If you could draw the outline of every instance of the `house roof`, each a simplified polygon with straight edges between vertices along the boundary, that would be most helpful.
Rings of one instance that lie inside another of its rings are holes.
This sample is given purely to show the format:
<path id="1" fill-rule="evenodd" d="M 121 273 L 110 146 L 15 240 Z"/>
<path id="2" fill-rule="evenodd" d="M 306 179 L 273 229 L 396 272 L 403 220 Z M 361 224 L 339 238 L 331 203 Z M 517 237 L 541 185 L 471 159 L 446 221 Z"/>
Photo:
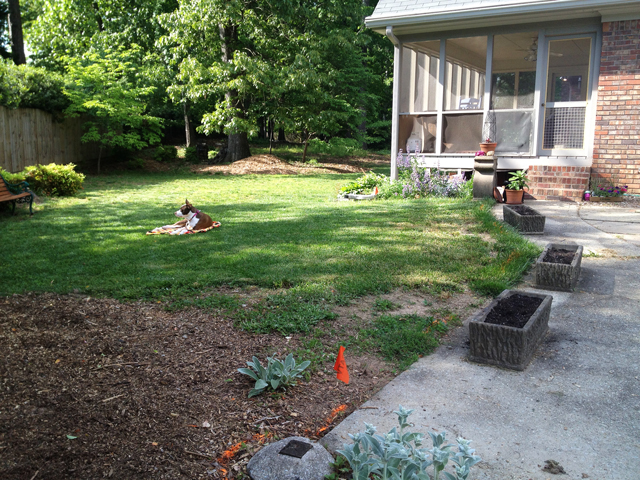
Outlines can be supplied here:
<path id="1" fill-rule="evenodd" d="M 622 20 L 633 18 L 640 18 L 640 0 L 380 0 L 371 16 L 364 19 L 367 26 L 383 34 L 387 26 L 393 27 L 396 34 L 403 34 L 504 25 L 508 24 L 569 19 L 602 17 L 603 21 Z"/>

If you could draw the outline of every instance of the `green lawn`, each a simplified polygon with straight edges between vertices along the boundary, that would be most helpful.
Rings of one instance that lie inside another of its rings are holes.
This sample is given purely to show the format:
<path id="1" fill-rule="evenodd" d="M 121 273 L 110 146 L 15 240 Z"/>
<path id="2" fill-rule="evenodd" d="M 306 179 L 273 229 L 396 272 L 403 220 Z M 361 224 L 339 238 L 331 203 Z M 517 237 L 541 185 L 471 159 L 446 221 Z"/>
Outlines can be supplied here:
<path id="1" fill-rule="evenodd" d="M 23 208 L 14 218 L 6 211 L 0 212 L 0 295 L 31 291 L 78 292 L 118 298 L 157 298 L 182 299 L 206 287 L 255 285 L 263 287 L 292 287 L 311 296 L 329 295 L 349 297 L 386 291 L 399 286 L 432 290 L 461 290 L 466 284 L 483 293 L 495 294 L 517 281 L 539 250 L 490 216 L 488 203 L 441 199 L 358 202 L 336 202 L 338 187 L 357 175 L 272 176 L 228 176 L 218 175 L 126 173 L 87 177 L 84 190 L 75 198 L 45 199 L 31 219 Z M 187 199 L 223 225 L 218 229 L 202 234 L 179 236 L 146 236 L 145 231 L 174 221 L 173 213 Z"/>

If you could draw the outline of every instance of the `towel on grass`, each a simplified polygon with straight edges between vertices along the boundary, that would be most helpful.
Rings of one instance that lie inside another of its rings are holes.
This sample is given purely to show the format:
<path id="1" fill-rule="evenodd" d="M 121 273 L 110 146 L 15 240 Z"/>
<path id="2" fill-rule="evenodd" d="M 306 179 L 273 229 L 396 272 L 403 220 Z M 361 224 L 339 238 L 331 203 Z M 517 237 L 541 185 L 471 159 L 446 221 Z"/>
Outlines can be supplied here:
<path id="1" fill-rule="evenodd" d="M 188 229 L 183 225 L 177 225 L 177 224 L 158 227 L 150 231 L 146 232 L 146 235 L 157 235 L 162 234 L 179 235 L 186 234 L 203 233 L 215 228 L 220 227 L 221 223 L 214 221 L 212 226 L 205 229 L 196 230 L 192 230 Z"/>

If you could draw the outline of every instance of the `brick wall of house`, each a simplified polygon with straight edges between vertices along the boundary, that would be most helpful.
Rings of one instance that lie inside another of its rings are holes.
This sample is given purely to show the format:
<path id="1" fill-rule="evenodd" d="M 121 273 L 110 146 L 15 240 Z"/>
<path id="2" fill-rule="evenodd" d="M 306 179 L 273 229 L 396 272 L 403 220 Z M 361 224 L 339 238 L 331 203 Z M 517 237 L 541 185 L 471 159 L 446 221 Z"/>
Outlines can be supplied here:
<path id="1" fill-rule="evenodd" d="M 619 185 L 629 185 L 629 193 L 640 194 L 640 19 L 636 20 L 603 23 L 603 42 L 598 89 L 598 97 L 592 175 L 595 178 L 605 178 Z"/>
<path id="2" fill-rule="evenodd" d="M 527 192 L 528 198 L 532 198 L 540 200 L 568 200 L 575 201 L 581 199 L 584 191 L 588 189 L 590 171 L 590 167 L 560 166 L 553 166 L 531 165 L 528 170 L 528 176 L 530 187 Z"/>

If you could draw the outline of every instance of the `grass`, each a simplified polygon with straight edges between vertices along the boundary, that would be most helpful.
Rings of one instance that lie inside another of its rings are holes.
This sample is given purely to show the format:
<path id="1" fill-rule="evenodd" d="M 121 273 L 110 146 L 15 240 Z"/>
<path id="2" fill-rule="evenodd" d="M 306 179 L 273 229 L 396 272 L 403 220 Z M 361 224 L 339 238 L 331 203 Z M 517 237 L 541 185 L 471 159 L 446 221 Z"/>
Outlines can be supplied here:
<path id="1" fill-rule="evenodd" d="M 77 197 L 45 199 L 31 218 L 21 209 L 15 217 L 0 211 L 1 232 L 0 253 L 0 295 L 28 292 L 80 293 L 95 296 L 163 301 L 168 309 L 196 307 L 230 314 L 237 326 L 258 333 L 276 331 L 286 335 L 299 332 L 308 337 L 305 350 L 314 351 L 313 334 L 322 323 L 334 319 L 333 306 L 347 304 L 354 298 L 369 294 L 378 295 L 399 287 L 421 290 L 426 293 L 459 292 L 468 288 L 490 296 L 516 284 L 541 250 L 490 215 L 490 203 L 437 199 L 343 202 L 335 201 L 340 185 L 358 175 L 268 176 L 234 176 L 130 172 L 88 177 L 83 191 Z M 388 301 L 376 301 L 374 311 L 382 314 L 374 320 L 403 326 L 397 336 L 387 335 L 382 345 L 369 334 L 371 341 L 389 358 L 398 361 L 406 351 L 411 359 L 426 352 L 433 343 L 421 336 L 427 319 L 412 318 L 402 323 L 383 313 L 396 307 Z M 223 225 L 205 234 L 178 236 L 146 236 L 145 231 L 174 221 L 173 213 L 187 198 Z M 234 296 L 216 292 L 216 286 L 239 288 L 258 286 L 270 292 L 247 307 Z M 388 325 L 380 322 L 375 328 L 383 332 Z"/>
<path id="2" fill-rule="evenodd" d="M 3 275 L 0 281 L 0 293 L 9 294 L 30 291 L 78 292 L 121 298 L 182 298 L 191 292 L 200 292 L 203 287 L 255 285 L 270 288 L 302 288 L 304 296 L 348 295 L 379 294 L 401 285 L 434 291 L 457 290 L 465 283 L 484 293 L 492 294 L 518 280 L 539 249 L 494 219 L 483 203 L 436 199 L 368 202 L 335 202 L 335 193 L 349 175 L 281 176 L 216 176 L 129 173 L 87 178 L 84 191 L 78 197 L 47 199 L 31 219 L 22 211 L 14 217 L 3 213 L 0 252 Z M 174 221 L 173 212 L 187 198 L 223 225 L 215 231 L 189 236 L 145 236 L 145 231 Z M 478 234 L 488 231 L 497 242 L 484 241 Z"/>

